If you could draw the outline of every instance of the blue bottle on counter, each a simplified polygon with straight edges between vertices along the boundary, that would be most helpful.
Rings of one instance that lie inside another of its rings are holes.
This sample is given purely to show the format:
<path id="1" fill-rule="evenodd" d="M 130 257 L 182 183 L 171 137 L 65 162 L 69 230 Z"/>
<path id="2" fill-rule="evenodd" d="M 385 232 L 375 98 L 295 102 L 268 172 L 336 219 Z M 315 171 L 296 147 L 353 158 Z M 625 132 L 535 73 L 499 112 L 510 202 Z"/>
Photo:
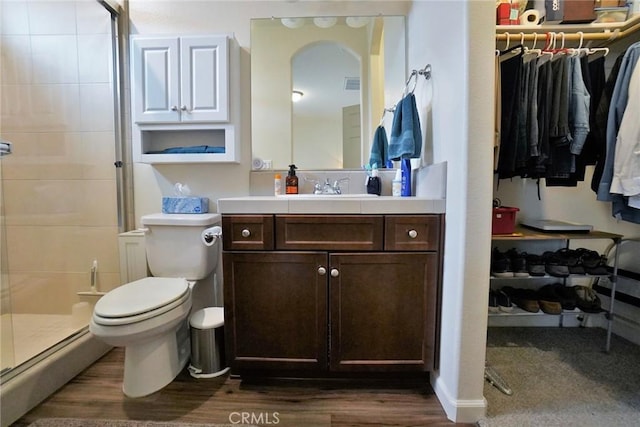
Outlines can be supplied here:
<path id="1" fill-rule="evenodd" d="M 402 158 L 401 161 L 401 197 L 408 197 L 412 196 L 411 179 L 411 164 L 409 158 Z"/>

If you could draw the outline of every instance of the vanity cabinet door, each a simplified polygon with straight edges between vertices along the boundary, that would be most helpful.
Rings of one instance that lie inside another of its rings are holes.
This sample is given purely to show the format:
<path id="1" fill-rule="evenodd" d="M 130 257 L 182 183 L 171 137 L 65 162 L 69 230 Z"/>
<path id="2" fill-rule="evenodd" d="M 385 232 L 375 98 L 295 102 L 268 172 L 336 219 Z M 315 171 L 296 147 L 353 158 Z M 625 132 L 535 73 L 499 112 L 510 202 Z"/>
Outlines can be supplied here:
<path id="1" fill-rule="evenodd" d="M 363 371 L 378 372 L 427 371 L 433 368 L 435 339 L 438 253 L 405 252 L 401 253 L 330 254 L 330 370 L 335 371 Z"/>
<path id="2" fill-rule="evenodd" d="M 273 372 L 279 370 L 305 372 L 326 371 L 327 361 L 327 254 L 322 252 L 225 252 L 223 256 L 224 268 L 225 331 L 227 357 L 233 372 L 238 373 L 267 369 Z"/>

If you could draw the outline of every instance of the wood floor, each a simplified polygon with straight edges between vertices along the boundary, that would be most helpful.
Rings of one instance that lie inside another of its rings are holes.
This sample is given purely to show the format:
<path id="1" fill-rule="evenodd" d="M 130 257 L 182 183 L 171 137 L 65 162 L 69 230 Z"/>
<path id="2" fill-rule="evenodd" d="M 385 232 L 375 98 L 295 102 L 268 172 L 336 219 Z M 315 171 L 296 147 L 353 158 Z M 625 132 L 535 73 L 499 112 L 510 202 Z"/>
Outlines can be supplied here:
<path id="1" fill-rule="evenodd" d="M 390 426 L 401 427 L 424 426 L 470 426 L 449 422 L 435 395 L 429 385 L 420 383 L 357 383 L 284 380 L 263 382 L 253 381 L 249 382 L 227 377 L 195 380 L 183 371 L 174 382 L 162 390 L 144 398 L 134 399 L 126 398 L 121 391 L 124 351 L 117 347 L 15 423 L 14 427 L 25 426 L 40 418 L 68 417 L 94 419 L 163 421 L 240 425 L 241 415 L 252 417 L 256 425 L 276 425 L 284 427 L 327 427 Z"/>

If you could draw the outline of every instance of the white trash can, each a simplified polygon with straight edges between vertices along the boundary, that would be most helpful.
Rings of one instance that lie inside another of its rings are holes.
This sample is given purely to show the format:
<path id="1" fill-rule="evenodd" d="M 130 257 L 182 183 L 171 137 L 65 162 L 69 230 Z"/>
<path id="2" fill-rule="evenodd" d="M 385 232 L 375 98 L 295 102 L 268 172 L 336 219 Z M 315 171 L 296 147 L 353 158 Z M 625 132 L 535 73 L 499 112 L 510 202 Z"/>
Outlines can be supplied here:
<path id="1" fill-rule="evenodd" d="M 210 378 L 219 376 L 225 374 L 229 369 L 226 365 L 224 350 L 224 309 L 221 307 L 209 307 L 197 311 L 190 317 L 191 341 L 191 360 L 188 369 L 191 375 L 196 378 Z"/>

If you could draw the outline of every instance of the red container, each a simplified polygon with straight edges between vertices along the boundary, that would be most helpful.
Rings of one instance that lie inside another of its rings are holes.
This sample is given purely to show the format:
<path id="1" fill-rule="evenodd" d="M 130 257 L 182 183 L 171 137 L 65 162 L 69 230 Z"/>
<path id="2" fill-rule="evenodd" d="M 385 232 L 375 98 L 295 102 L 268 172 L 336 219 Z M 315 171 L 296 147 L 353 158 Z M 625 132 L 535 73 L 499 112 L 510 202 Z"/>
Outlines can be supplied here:
<path id="1" fill-rule="evenodd" d="M 509 207 L 497 207 L 493 208 L 492 227 L 492 234 L 511 234 L 515 231 L 515 226 L 516 212 L 519 211 L 519 208 Z"/>

